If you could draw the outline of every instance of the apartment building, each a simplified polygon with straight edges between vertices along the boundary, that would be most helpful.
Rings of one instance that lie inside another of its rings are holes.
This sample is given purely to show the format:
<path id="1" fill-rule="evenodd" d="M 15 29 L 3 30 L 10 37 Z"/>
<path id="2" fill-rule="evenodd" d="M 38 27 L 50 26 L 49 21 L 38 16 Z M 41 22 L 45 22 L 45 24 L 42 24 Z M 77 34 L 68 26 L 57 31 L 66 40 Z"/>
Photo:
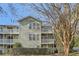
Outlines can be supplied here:
<path id="1" fill-rule="evenodd" d="M 50 22 L 45 21 L 41 21 L 30 16 L 28 17 L 27 17 L 23 19 L 19 20 L 19 26 L 15 25 L 0 25 L 0 50 L 3 54 L 5 50 L 5 49 L 9 48 L 13 48 L 13 45 L 18 42 L 21 43 L 22 47 L 27 48 L 53 48 L 54 46 L 54 42 L 53 33 L 52 26 L 48 23 Z"/>
<path id="2" fill-rule="evenodd" d="M 54 46 L 54 42 L 53 33 L 52 26 L 48 23 L 50 22 L 45 21 L 41 21 L 30 16 L 28 17 L 27 17 L 21 20 L 19 20 L 19 24 L 21 24 L 19 26 L 20 32 L 19 36 L 20 34 L 19 39 L 19 40 L 23 47 L 28 48 L 53 48 Z"/>
<path id="3" fill-rule="evenodd" d="M 9 48 L 13 48 L 13 46 L 17 41 L 19 33 L 18 28 L 18 26 L 14 25 L 0 25 L 0 52 L 3 53 L 4 53 L 5 49 Z"/>

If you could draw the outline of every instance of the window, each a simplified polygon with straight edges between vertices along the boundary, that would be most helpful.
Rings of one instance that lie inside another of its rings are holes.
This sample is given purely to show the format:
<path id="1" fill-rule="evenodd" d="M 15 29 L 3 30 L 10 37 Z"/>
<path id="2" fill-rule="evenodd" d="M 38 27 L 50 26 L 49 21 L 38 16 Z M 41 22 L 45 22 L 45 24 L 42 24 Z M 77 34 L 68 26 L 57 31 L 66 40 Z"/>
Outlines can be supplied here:
<path id="1" fill-rule="evenodd" d="M 30 23 L 29 25 L 29 29 L 40 29 L 40 28 L 39 24 L 35 23 Z"/>
<path id="2" fill-rule="evenodd" d="M 33 34 L 29 34 L 29 40 L 35 40 L 35 35 Z"/>
<path id="3" fill-rule="evenodd" d="M 30 23 L 29 25 L 29 29 L 32 29 L 32 25 Z"/>
<path id="4" fill-rule="evenodd" d="M 0 34 L 0 39 L 3 39 L 3 35 Z"/>
<path id="5" fill-rule="evenodd" d="M 7 48 L 13 48 L 13 45 L 8 45 Z"/>
<path id="6" fill-rule="evenodd" d="M 13 39 L 13 36 L 9 36 L 11 35 L 7 36 L 7 39 Z"/>
<path id="7" fill-rule="evenodd" d="M 37 23 L 36 25 L 36 29 L 40 30 L 38 29 L 40 29 L 40 25 Z"/>
<path id="8" fill-rule="evenodd" d="M 34 33 L 33 36 L 33 40 L 35 40 L 36 35 Z"/>
<path id="9" fill-rule="evenodd" d="M 35 25 L 35 23 L 30 23 L 29 25 L 29 29 L 34 29 Z"/>
<path id="10" fill-rule="evenodd" d="M 37 34 L 37 40 L 39 40 L 39 34 Z"/>
<path id="11" fill-rule="evenodd" d="M 29 34 L 29 40 L 39 40 L 39 34 Z"/>
<path id="12" fill-rule="evenodd" d="M 33 23 L 33 29 L 36 29 L 36 25 L 37 24 Z"/>
<path id="13" fill-rule="evenodd" d="M 32 40 L 32 34 L 29 34 L 29 40 Z"/>

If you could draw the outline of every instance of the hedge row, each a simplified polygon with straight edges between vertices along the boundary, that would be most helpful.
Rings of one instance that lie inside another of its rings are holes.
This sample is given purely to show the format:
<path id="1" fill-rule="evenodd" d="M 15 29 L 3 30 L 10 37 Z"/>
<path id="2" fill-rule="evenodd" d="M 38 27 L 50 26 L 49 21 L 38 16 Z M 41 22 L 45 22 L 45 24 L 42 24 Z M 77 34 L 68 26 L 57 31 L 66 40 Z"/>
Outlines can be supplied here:
<path id="1" fill-rule="evenodd" d="M 12 48 L 14 49 L 10 49 L 8 50 L 8 54 L 13 55 L 50 55 L 54 53 L 55 52 L 57 52 L 57 50 L 52 48 L 48 49 L 50 48 Z"/>

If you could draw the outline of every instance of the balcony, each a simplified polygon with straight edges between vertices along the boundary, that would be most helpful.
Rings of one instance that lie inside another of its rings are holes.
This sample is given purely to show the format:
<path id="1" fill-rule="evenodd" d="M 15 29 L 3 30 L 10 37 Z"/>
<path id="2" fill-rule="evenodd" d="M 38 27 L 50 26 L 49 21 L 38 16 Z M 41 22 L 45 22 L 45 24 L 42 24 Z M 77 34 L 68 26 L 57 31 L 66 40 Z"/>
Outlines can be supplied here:
<path id="1" fill-rule="evenodd" d="M 54 39 L 41 39 L 41 43 L 44 44 L 54 44 Z"/>
<path id="2" fill-rule="evenodd" d="M 53 33 L 52 30 L 41 30 L 42 33 Z"/>
<path id="3" fill-rule="evenodd" d="M 0 34 L 19 34 L 19 30 L 17 29 L 3 29 L 1 30 L 0 28 Z"/>
<path id="4" fill-rule="evenodd" d="M 14 39 L 0 39 L 0 44 L 14 44 L 14 41 L 13 43 Z"/>
<path id="5" fill-rule="evenodd" d="M 41 31 L 43 33 L 53 33 L 52 27 L 50 26 L 42 26 Z"/>

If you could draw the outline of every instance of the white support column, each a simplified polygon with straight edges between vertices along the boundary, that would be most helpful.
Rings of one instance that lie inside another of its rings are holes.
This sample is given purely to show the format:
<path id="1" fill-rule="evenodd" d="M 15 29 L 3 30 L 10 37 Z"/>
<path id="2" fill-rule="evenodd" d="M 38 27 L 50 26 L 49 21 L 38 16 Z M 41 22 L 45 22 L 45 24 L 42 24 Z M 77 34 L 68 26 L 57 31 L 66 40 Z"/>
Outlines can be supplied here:
<path id="1" fill-rule="evenodd" d="M 2 51 L 4 54 L 4 38 L 5 40 L 4 35 L 3 33 L 3 40 L 2 38 L 3 42 L 3 51 Z"/>
<path id="2" fill-rule="evenodd" d="M 12 43 L 14 43 L 15 35 L 11 35 L 13 36 Z"/>
<path id="3" fill-rule="evenodd" d="M 7 47 L 5 43 L 5 54 L 6 53 L 7 55 L 7 49 L 6 51 Z M 6 44 L 7 42 L 7 34 L 5 36 L 5 42 Z M 6 31 L 7 32 L 7 25 L 5 29 Z"/>
<path id="4" fill-rule="evenodd" d="M 11 50 L 11 42 L 10 44 L 11 40 L 11 33 L 10 35 L 10 39 L 9 37 L 10 43 L 9 41 L 10 47 Z"/>

